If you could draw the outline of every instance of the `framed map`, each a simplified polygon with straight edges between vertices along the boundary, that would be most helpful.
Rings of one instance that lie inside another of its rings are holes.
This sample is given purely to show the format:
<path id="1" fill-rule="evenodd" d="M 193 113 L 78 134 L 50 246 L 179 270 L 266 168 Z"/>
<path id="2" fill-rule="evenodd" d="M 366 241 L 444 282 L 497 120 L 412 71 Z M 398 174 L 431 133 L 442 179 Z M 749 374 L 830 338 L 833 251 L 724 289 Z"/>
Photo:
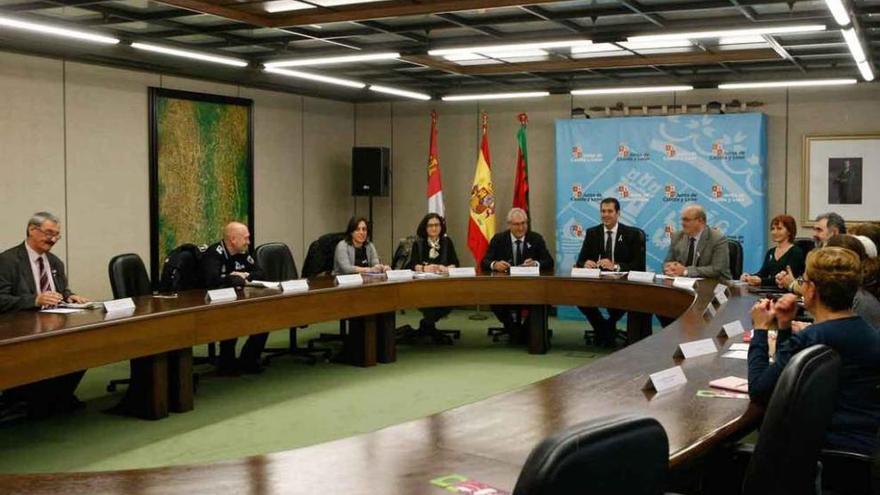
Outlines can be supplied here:
<path id="1" fill-rule="evenodd" d="M 249 226 L 253 243 L 254 235 L 253 155 L 253 100 L 154 88 L 149 88 L 151 259 L 151 279 L 157 284 L 161 266 L 168 252 L 183 243 L 210 244 L 222 238 L 222 227 L 233 219 Z"/>

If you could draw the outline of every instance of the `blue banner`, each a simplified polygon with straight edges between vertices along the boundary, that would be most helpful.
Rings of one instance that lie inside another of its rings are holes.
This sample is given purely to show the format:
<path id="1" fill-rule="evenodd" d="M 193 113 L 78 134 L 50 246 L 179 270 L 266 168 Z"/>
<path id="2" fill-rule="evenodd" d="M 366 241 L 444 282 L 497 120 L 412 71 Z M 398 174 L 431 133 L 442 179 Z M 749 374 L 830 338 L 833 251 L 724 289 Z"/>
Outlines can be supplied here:
<path id="1" fill-rule="evenodd" d="M 621 203 L 621 222 L 644 229 L 647 237 L 647 270 L 660 272 L 669 246 L 671 233 L 680 228 L 680 211 L 688 203 L 699 203 L 706 209 L 709 225 L 720 229 L 730 238 L 738 240 L 744 247 L 744 271 L 758 271 L 765 253 L 768 229 L 766 207 L 767 172 L 766 149 L 766 117 L 759 113 L 727 115 L 687 115 L 613 118 L 556 121 L 557 201 L 556 228 L 556 265 L 558 274 L 568 274 L 578 255 L 586 229 L 600 223 L 599 204 L 604 197 L 617 197 Z M 562 311 L 563 316 L 580 315 L 579 311 Z"/>

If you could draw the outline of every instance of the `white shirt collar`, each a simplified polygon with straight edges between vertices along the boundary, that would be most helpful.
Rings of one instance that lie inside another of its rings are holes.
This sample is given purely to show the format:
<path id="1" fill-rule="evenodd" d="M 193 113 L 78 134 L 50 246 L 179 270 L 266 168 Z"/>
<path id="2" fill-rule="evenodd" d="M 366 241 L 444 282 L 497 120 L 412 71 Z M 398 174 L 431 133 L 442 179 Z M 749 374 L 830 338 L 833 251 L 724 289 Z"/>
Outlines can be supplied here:
<path id="1" fill-rule="evenodd" d="M 45 253 L 41 254 L 37 253 L 28 243 L 26 240 L 24 244 L 26 248 L 29 258 L 32 264 L 35 263 L 38 258 L 43 258 L 45 263 L 48 261 Z M 48 265 L 47 268 L 48 270 Z"/>
<path id="2" fill-rule="evenodd" d="M 612 236 L 616 241 L 619 226 L 619 222 L 617 222 L 614 227 L 610 229 L 613 234 Z M 607 233 L 609 229 L 603 224 L 602 225 L 603 237 L 607 237 Z"/>
<path id="3" fill-rule="evenodd" d="M 510 236 L 512 245 L 515 245 L 515 242 L 518 240 L 522 241 L 523 245 L 525 244 L 525 233 L 522 238 L 518 239 L 515 236 L 511 231 Z"/>

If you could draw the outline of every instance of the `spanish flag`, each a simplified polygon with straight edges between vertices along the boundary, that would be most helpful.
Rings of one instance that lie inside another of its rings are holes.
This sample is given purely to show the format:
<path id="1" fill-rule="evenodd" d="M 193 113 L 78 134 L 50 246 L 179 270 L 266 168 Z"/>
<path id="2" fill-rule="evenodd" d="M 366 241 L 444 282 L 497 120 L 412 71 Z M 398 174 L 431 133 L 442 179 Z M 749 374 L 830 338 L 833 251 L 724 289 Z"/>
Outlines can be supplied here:
<path id="1" fill-rule="evenodd" d="M 441 175 L 439 165 L 438 133 L 437 124 L 437 115 L 436 111 L 431 111 L 431 127 L 427 173 L 427 187 L 428 209 L 428 213 L 436 213 L 445 218 L 445 208 L 442 191 Z"/>
<path id="2" fill-rule="evenodd" d="M 477 160 L 470 200 L 470 214 L 468 230 L 468 246 L 475 259 L 478 268 L 482 261 L 488 248 L 489 240 L 495 235 L 495 199 L 494 188 L 491 177 L 491 166 L 488 137 L 488 115 L 483 111 L 482 116 L 482 138 Z"/>

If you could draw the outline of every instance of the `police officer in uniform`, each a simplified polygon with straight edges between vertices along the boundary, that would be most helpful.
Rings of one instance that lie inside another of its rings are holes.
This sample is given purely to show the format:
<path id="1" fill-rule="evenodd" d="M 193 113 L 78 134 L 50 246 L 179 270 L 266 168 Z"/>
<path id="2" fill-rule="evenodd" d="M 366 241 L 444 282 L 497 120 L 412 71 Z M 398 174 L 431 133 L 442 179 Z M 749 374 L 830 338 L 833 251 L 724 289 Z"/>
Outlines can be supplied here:
<path id="1" fill-rule="evenodd" d="M 208 247 L 201 260 L 202 275 L 208 289 L 213 289 L 244 286 L 248 281 L 262 278 L 262 270 L 258 267 L 249 251 L 250 241 L 250 233 L 247 226 L 238 222 L 231 222 L 224 227 L 224 236 L 222 240 Z M 268 333 L 251 335 L 242 350 L 240 358 L 236 361 L 235 354 L 236 338 L 225 340 L 220 343 L 219 375 L 235 376 L 240 372 L 251 373 L 258 373 L 262 371 L 260 358 L 268 337 Z"/>

